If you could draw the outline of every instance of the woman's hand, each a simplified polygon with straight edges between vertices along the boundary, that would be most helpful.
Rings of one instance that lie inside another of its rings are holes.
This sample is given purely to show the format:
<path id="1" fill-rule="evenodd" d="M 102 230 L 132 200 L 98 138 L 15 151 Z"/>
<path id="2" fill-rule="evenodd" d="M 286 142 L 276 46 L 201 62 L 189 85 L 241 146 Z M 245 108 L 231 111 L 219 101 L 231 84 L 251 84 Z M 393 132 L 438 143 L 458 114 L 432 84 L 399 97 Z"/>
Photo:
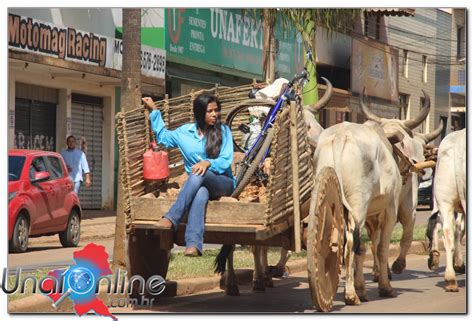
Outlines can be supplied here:
<path id="1" fill-rule="evenodd" d="M 192 173 L 196 175 L 203 176 L 207 170 L 211 165 L 209 161 L 205 160 L 203 161 L 201 161 L 192 166 Z"/>
<path id="2" fill-rule="evenodd" d="M 155 104 L 152 99 L 153 98 L 147 97 L 143 97 L 145 98 L 142 98 L 143 103 L 145 104 L 145 108 L 147 108 L 152 111 L 157 109 L 156 105 Z"/>

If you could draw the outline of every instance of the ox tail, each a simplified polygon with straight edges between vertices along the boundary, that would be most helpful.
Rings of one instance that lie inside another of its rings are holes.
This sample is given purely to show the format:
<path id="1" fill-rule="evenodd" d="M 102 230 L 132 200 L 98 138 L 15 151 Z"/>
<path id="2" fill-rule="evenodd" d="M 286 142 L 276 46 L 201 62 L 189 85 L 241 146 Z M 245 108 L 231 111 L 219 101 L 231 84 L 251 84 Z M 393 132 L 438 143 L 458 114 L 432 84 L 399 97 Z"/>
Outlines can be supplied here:
<path id="1" fill-rule="evenodd" d="M 214 264 L 215 268 L 215 273 L 217 273 L 221 275 L 225 273 L 226 267 L 226 263 L 229 256 L 232 251 L 232 245 L 222 245 L 221 249 L 218 255 L 216 256 Z"/>
<path id="2" fill-rule="evenodd" d="M 426 230 L 426 234 L 425 234 L 429 241 L 428 248 L 430 251 L 432 246 L 434 237 L 436 237 L 434 234 L 435 229 L 437 224 L 439 221 L 439 215 L 438 217 L 439 212 L 436 212 L 432 214 L 428 220 L 428 222 Z"/>
<path id="3" fill-rule="evenodd" d="M 347 137 L 345 132 L 341 131 L 340 133 L 336 133 L 333 142 L 333 157 L 334 169 L 338 177 L 341 192 L 342 196 L 342 200 L 345 207 L 350 213 L 352 209 L 345 197 L 343 185 L 342 174 L 343 176 L 342 166 L 343 152 L 347 141 Z"/>
<path id="4" fill-rule="evenodd" d="M 361 232 L 360 234 L 361 229 L 359 225 L 359 224 L 356 223 L 353 235 L 353 248 L 354 252 L 356 255 L 360 255 L 362 254 L 361 249 Z"/>
<path id="5" fill-rule="evenodd" d="M 344 190 L 342 177 L 343 173 L 342 167 L 343 154 L 347 141 L 347 136 L 346 132 L 342 131 L 340 133 L 336 133 L 336 135 L 333 141 L 333 156 L 334 168 L 338 177 L 341 193 L 342 199 L 345 209 L 344 214 L 345 212 L 346 229 L 349 224 L 353 226 L 353 250 L 355 254 L 360 255 L 361 243 L 360 226 L 353 217 L 348 217 L 352 212 L 352 208 L 346 199 Z"/>
<path id="6" fill-rule="evenodd" d="M 458 147 L 455 143 L 454 150 L 454 159 L 458 161 L 453 162 L 456 183 L 456 187 L 458 195 L 461 201 L 461 207 L 466 215 L 466 183 L 465 172 L 463 173 L 461 169 L 463 167 L 465 168 L 466 165 L 465 161 L 466 155 L 465 149 L 461 150 Z"/>

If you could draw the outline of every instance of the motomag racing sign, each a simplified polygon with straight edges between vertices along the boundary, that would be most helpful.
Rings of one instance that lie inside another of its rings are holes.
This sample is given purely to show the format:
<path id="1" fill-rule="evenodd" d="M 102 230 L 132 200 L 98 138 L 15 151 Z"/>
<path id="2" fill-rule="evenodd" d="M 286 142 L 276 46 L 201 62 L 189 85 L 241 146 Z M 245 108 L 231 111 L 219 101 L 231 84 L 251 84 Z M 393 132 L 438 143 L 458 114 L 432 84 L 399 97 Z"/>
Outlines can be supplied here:
<path id="1" fill-rule="evenodd" d="M 57 26 L 51 23 L 40 21 L 32 18 L 9 14 L 8 25 L 8 43 L 10 49 L 36 53 L 70 61 L 96 65 L 102 67 L 120 70 L 122 69 L 122 40 L 104 36 L 89 32 L 85 32 L 74 28 Z M 165 50 L 141 45 L 141 51 L 142 73 L 147 76 L 164 79 L 165 76 L 166 54 Z"/>

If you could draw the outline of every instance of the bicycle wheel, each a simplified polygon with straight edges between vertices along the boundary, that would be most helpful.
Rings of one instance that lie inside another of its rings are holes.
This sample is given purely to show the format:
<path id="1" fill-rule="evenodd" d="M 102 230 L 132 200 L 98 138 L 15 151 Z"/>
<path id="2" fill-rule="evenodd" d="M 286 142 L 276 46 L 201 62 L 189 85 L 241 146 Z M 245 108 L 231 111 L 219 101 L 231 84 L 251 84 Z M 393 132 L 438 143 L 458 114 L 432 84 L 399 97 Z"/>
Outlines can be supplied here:
<path id="1" fill-rule="evenodd" d="M 250 113 L 249 108 L 251 107 L 264 106 L 269 108 L 273 107 L 275 103 L 271 100 L 263 99 L 249 99 L 241 102 L 235 107 L 230 111 L 226 118 L 226 123 L 229 127 L 231 129 L 235 151 L 244 152 L 246 151 L 244 147 L 245 143 L 239 143 L 245 133 L 240 126 L 243 126 L 249 128 L 250 122 Z"/>
<path id="2" fill-rule="evenodd" d="M 273 138 L 274 132 L 274 128 L 269 128 L 267 132 L 265 137 L 263 138 L 263 142 L 259 148 L 257 153 L 254 159 L 250 163 L 247 170 L 245 163 L 242 165 L 237 176 L 237 186 L 233 193 L 232 193 L 231 197 L 237 198 L 249 182 L 263 158 L 264 158 L 271 144 Z M 244 158 L 243 162 L 246 160 Z"/>

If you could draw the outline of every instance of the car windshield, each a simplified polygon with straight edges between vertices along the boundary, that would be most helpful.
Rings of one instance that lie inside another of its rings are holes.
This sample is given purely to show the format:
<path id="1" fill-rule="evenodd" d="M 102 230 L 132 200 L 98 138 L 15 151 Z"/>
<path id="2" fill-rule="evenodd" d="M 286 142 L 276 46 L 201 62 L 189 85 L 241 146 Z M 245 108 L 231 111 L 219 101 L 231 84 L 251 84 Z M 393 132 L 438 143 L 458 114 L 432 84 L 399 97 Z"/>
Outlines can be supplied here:
<path id="1" fill-rule="evenodd" d="M 26 158 L 23 156 L 9 156 L 8 170 L 9 176 L 9 181 L 18 181 L 20 178 L 21 174 Z"/>

